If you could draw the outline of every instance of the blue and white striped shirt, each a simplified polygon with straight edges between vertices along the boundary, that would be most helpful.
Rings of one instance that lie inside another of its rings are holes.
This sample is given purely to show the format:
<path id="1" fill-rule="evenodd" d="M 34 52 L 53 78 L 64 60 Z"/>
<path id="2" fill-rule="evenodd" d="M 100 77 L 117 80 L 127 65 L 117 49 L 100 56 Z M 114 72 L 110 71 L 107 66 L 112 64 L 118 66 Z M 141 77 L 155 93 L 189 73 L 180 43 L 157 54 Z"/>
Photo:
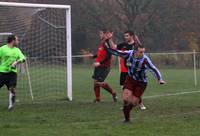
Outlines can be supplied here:
<path id="1" fill-rule="evenodd" d="M 134 79 L 135 80 L 147 83 L 148 82 L 147 78 L 146 73 L 147 70 L 151 72 L 159 81 L 163 79 L 162 78 L 161 74 L 157 68 L 154 65 L 148 56 L 144 54 L 143 55 L 142 57 L 137 59 L 137 58 L 134 57 L 134 51 L 132 50 L 125 52 L 121 52 L 120 50 L 116 50 L 109 48 L 106 49 L 111 53 L 111 54 L 122 57 L 127 60 L 126 63 L 126 65 L 128 69 L 128 75 Z"/>

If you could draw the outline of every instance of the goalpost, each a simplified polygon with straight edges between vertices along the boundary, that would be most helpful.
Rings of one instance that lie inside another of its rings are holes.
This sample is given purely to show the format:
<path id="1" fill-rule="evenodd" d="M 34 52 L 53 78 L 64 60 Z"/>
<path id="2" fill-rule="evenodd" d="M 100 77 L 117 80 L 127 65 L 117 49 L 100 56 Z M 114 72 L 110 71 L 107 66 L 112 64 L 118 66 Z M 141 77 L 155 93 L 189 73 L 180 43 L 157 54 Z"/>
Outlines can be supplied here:
<path id="1" fill-rule="evenodd" d="M 56 85 L 58 88 L 64 87 L 66 90 L 68 99 L 71 101 L 72 99 L 72 69 L 71 36 L 71 6 L 69 5 L 38 4 L 24 3 L 4 2 L 0 2 L 0 21 L 1 19 L 0 28 L 0 34 L 9 34 L 13 33 L 19 36 L 21 42 L 20 47 L 27 57 L 27 62 L 30 66 L 30 82 L 34 82 L 31 84 L 39 86 L 36 88 L 39 97 L 41 97 L 39 91 L 45 90 L 52 89 L 52 93 L 57 88 L 51 88 Z M 40 81 L 42 85 L 43 83 L 43 87 L 39 87 Z M 54 92 L 51 97 L 52 97 L 58 93 Z M 36 93 L 33 86 L 33 94 Z M 62 86 L 61 83 L 66 84 L 66 89 L 63 84 Z M 38 81 L 34 80 L 39 77 Z M 59 82 L 59 86 L 55 84 Z M 5 32 L 12 32 L 10 33 L 3 33 Z M 45 47 L 41 47 L 43 44 Z M 61 79 L 58 79 L 60 75 Z M 50 74 L 55 74 L 51 76 Z"/>

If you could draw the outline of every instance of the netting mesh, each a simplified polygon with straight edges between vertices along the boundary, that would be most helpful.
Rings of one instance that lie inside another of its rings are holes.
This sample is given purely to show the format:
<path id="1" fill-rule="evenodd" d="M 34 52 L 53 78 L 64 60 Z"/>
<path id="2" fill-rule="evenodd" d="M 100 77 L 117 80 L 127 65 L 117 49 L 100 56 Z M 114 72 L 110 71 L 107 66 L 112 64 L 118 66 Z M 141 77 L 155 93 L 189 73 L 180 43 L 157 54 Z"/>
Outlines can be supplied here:
<path id="1" fill-rule="evenodd" d="M 33 93 L 34 101 L 45 100 L 54 100 L 62 98 L 66 96 L 66 82 L 67 77 L 66 68 L 66 50 L 66 9 L 37 8 L 28 8 L 14 7 L 0 6 L 0 33 L 11 33 L 15 34 L 19 37 L 20 41 L 19 47 L 27 57 L 27 62 L 19 67 L 17 92 L 18 100 L 23 102 L 31 100 L 30 89 Z M 7 36 L 2 34 L 0 41 L 0 44 L 6 43 Z M 0 95 L 0 100 L 5 100 L 6 91 L 1 90 L 4 95 Z"/>

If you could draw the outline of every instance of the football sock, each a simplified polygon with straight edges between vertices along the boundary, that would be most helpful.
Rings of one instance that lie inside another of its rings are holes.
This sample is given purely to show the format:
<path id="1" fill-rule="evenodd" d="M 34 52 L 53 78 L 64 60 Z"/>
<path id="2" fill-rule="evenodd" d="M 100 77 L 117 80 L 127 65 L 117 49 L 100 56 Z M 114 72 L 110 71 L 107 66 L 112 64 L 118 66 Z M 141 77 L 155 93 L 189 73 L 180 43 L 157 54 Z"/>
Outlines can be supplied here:
<path id="1" fill-rule="evenodd" d="M 139 99 L 139 104 L 143 103 L 141 96 Z"/>
<path id="2" fill-rule="evenodd" d="M 99 102 L 100 100 L 100 86 L 98 84 L 94 84 L 94 89 L 96 100 L 97 101 Z"/>
<path id="3" fill-rule="evenodd" d="M 116 92 L 114 92 L 112 88 L 106 83 L 103 83 L 101 86 L 102 88 L 106 90 L 114 96 L 116 96 Z"/>
<path id="4" fill-rule="evenodd" d="M 10 90 L 9 95 L 9 105 L 12 105 L 13 106 L 15 102 L 15 93 L 12 93 Z"/>
<path id="5" fill-rule="evenodd" d="M 126 121 L 130 121 L 130 111 L 132 110 L 133 106 L 133 104 L 131 103 L 127 103 L 129 102 L 124 101 L 123 112 L 124 112 L 124 116 Z"/>

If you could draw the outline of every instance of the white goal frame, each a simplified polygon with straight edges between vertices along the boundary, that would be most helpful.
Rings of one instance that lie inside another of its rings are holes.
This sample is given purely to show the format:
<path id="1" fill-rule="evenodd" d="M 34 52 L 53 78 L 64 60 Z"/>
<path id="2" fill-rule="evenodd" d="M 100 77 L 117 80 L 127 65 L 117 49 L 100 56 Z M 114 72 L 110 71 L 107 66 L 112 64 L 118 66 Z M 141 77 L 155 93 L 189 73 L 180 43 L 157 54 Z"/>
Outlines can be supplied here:
<path id="1" fill-rule="evenodd" d="M 24 3 L 7 2 L 0 2 L 0 6 L 5 6 L 16 7 L 39 8 L 48 8 L 65 9 L 66 11 L 66 37 L 67 57 L 66 56 L 67 62 L 67 92 L 67 96 L 70 101 L 72 101 L 72 52 L 71 43 L 72 45 L 71 36 L 71 6 L 69 5 L 62 5 L 46 4 L 40 4 Z"/>

